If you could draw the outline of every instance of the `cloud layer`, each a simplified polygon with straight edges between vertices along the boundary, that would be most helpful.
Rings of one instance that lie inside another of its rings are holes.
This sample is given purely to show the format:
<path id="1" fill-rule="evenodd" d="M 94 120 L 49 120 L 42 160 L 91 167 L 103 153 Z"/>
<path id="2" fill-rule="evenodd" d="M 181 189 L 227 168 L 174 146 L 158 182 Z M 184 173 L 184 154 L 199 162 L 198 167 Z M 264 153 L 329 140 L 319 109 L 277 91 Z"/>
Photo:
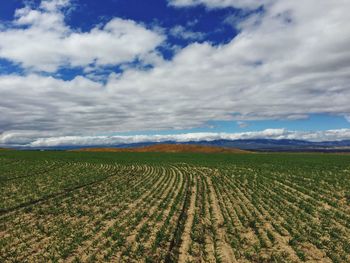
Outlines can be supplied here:
<path id="1" fill-rule="evenodd" d="M 43 1 L 38 9 L 33 9 L 28 6 L 15 11 L 15 18 L 10 27 L 4 30 L 0 30 L 0 57 L 19 64 L 23 67 L 30 70 L 50 72 L 54 72 L 63 67 L 85 67 L 91 65 L 97 66 L 117 65 L 123 63 L 130 62 L 138 58 L 142 58 L 155 49 L 164 39 L 162 35 L 147 29 L 142 25 L 138 24 L 133 21 L 114 18 L 104 25 L 97 25 L 87 32 L 82 32 L 74 30 L 65 24 L 64 8 L 69 6 L 70 2 L 66 0 L 54 1 Z"/>
<path id="2" fill-rule="evenodd" d="M 63 136 L 38 138 L 39 134 L 31 133 L 8 133 L 0 134 L 0 146 L 45 147 L 74 146 L 97 146 L 101 145 L 110 146 L 122 144 L 151 142 L 160 142 L 173 141 L 177 142 L 202 141 L 210 141 L 223 139 L 228 140 L 251 139 L 258 139 L 262 138 L 271 139 L 292 139 L 314 141 L 327 141 L 350 140 L 350 129 L 331 130 L 314 132 L 300 131 L 289 131 L 285 129 L 265 129 L 267 130 L 260 131 L 236 133 L 191 133 L 167 135 L 144 135 L 122 136 Z"/>
<path id="3" fill-rule="evenodd" d="M 234 25 L 240 33 L 227 43 L 218 46 L 208 42 L 198 43 L 194 42 L 179 50 L 171 60 L 164 60 L 157 54 L 156 47 L 166 40 L 164 35 L 134 21 L 114 18 L 104 25 L 95 26 L 89 32 L 81 32 L 65 24 L 65 8 L 69 8 L 69 0 L 44 1 L 37 9 L 25 7 L 16 11 L 15 18 L 11 25 L 0 29 L 0 57 L 18 64 L 27 71 L 24 75 L 0 75 L 0 132 L 21 134 L 34 131 L 40 132 L 37 138 L 50 136 L 56 138 L 66 135 L 82 134 L 88 135 L 115 132 L 168 129 L 186 129 L 200 126 L 211 120 L 233 120 L 290 119 L 305 118 L 308 114 L 321 113 L 350 116 L 350 25 L 348 21 L 350 2 L 346 0 L 270 1 L 263 12 L 256 12 L 245 18 L 236 18 Z M 179 7 L 203 3 L 212 8 L 231 6 L 238 8 L 253 9 L 260 5 L 262 1 L 201 1 L 177 0 L 170 3 Z M 97 72 L 107 66 L 131 62 L 137 58 L 153 65 L 146 69 L 140 66 L 126 67 L 119 73 L 112 73 L 102 82 L 98 80 Z M 50 77 L 47 72 L 55 73 L 62 68 L 81 67 L 90 74 L 78 76 L 71 80 L 63 80 L 53 73 Z M 185 38 L 196 38 L 183 28 L 178 28 Z"/>
<path id="4" fill-rule="evenodd" d="M 219 8 L 232 7 L 242 9 L 240 8 L 249 9 L 255 9 L 263 5 L 267 5 L 269 3 L 273 1 L 271 0 L 218 0 L 168 0 L 169 4 L 174 6 L 181 7 L 185 7 L 199 5 L 204 5 L 210 8 Z"/>

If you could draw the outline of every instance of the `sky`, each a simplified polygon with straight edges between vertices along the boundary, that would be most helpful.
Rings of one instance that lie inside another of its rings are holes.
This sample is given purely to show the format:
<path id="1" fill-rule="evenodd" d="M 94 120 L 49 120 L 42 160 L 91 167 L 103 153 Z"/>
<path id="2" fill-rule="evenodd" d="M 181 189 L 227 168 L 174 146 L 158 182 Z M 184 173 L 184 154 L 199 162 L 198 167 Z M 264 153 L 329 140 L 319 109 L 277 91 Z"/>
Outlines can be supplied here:
<path id="1" fill-rule="evenodd" d="M 106 0 L 102 1 L 86 0 L 8 0 L 0 2 L 0 147 L 30 147 L 76 145 L 109 145 L 134 142 L 175 140 L 179 141 L 198 140 L 261 138 L 278 139 L 299 139 L 315 141 L 344 140 L 350 138 L 350 29 L 349 18 L 350 0 L 292 0 Z"/>

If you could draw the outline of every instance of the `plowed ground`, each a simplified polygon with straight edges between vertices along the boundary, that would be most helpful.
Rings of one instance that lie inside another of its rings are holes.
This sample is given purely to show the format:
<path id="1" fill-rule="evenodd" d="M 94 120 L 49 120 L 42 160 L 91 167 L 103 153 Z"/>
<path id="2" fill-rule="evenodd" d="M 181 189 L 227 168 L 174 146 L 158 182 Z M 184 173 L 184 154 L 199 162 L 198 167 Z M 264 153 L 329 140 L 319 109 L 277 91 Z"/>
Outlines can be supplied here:
<path id="1" fill-rule="evenodd" d="M 180 162 L 140 162 L 136 159 L 128 163 L 111 162 L 107 163 L 85 160 L 33 160 L 9 158 L 5 156 L 0 157 L 0 262 L 350 262 L 350 198 L 349 194 L 350 172 L 350 163 L 345 161 L 330 163 L 304 163 L 302 158 L 291 162 L 235 162 L 235 157 L 223 157 L 222 162 L 215 165 Z"/>

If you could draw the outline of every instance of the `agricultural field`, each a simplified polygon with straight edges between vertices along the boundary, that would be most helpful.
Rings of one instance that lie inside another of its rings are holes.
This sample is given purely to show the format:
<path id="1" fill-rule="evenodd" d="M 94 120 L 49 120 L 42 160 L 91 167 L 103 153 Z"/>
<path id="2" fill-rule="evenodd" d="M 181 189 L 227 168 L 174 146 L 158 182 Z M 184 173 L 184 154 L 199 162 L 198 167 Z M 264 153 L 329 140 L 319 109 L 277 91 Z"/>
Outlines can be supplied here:
<path id="1" fill-rule="evenodd" d="M 106 153 L 74 152 L 25 152 L 7 151 L 0 154 L 0 262 L 350 262 L 350 155 L 306 154 L 256 154 Z"/>

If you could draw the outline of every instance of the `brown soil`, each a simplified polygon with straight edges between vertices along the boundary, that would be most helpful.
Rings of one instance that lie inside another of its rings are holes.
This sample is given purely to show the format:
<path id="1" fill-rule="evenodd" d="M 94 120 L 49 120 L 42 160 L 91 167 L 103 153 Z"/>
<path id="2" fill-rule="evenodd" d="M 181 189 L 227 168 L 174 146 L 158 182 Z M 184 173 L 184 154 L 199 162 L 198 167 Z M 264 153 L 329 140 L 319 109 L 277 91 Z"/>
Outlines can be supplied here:
<path id="1" fill-rule="evenodd" d="M 229 148 L 209 146 L 194 145 L 174 144 L 158 144 L 149 146 L 133 148 L 89 148 L 72 150 L 72 151 L 87 152 L 158 152 L 179 153 L 208 153 L 250 153 L 247 151 L 233 148 Z"/>
<path id="2" fill-rule="evenodd" d="M 212 202 L 211 206 L 213 211 L 215 222 L 214 221 L 214 226 L 217 231 L 217 240 L 219 253 L 221 257 L 222 262 L 225 263 L 230 263 L 237 262 L 231 247 L 230 246 L 226 241 L 226 233 L 224 227 L 224 221 L 218 201 L 218 198 L 215 192 L 211 178 L 208 178 L 207 182 L 210 190 L 210 194 Z"/>
<path id="3" fill-rule="evenodd" d="M 332 261 L 326 256 L 325 252 L 320 250 L 313 245 L 309 243 L 304 243 L 301 248 L 303 250 L 307 257 L 307 262 L 318 262 L 323 263 L 323 262 L 327 263 L 331 263 Z"/>
<path id="4" fill-rule="evenodd" d="M 179 251 L 180 253 L 178 261 L 180 263 L 185 263 L 189 261 L 189 257 L 188 252 L 190 246 L 191 240 L 191 229 L 193 222 L 195 211 L 196 191 L 195 183 L 192 187 L 191 192 L 190 206 L 187 213 L 188 213 L 188 217 L 186 222 L 184 231 L 181 240 L 182 238 L 182 243 Z"/>

